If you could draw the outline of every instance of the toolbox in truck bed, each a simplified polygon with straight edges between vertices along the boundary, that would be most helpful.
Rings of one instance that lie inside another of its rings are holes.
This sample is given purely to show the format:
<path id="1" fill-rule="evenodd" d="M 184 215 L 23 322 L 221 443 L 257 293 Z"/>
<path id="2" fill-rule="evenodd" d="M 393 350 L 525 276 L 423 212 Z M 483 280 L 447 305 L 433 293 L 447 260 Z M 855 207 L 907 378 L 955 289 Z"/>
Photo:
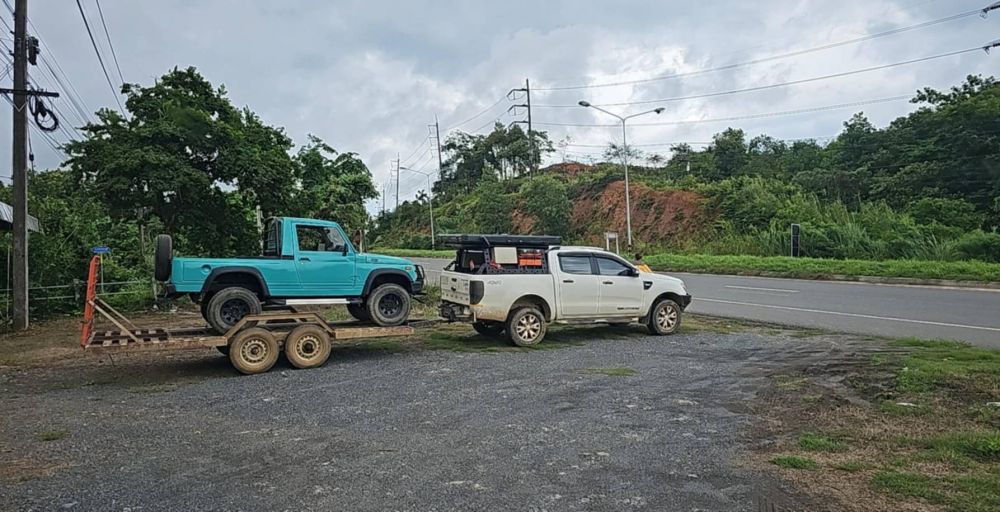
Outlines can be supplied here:
<path id="1" fill-rule="evenodd" d="M 545 248 L 562 244 L 561 236 L 515 235 L 456 234 L 455 235 L 438 235 L 437 240 L 438 245 L 456 248 L 478 248 L 503 246 L 529 248 Z"/>

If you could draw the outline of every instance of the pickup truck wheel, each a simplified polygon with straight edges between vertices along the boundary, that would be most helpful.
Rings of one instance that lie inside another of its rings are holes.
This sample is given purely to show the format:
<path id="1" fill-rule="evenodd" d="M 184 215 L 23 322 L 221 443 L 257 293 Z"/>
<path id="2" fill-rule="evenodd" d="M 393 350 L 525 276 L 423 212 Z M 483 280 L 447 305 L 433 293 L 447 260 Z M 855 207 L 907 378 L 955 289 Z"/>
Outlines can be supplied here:
<path id="1" fill-rule="evenodd" d="M 370 317 L 366 308 L 363 304 L 348 304 L 347 309 L 350 315 L 354 318 L 360 321 L 365 322 L 371 322 L 371 317 Z"/>
<path id="2" fill-rule="evenodd" d="M 240 331 L 234 338 L 230 346 L 229 357 L 231 364 L 239 371 L 244 374 L 254 374 L 266 372 L 276 363 L 279 355 L 279 347 L 274 335 L 266 329 L 255 327 Z"/>
<path id="3" fill-rule="evenodd" d="M 207 304 L 205 317 L 210 327 L 218 334 L 224 334 L 244 317 L 250 315 L 260 314 L 262 310 L 260 301 L 254 293 L 244 288 L 238 287 L 229 287 L 214 294 Z"/>
<path id="4" fill-rule="evenodd" d="M 287 360 L 296 368 L 303 369 L 313 368 L 323 365 L 329 357 L 331 352 L 331 344 L 328 332 L 320 326 L 307 324 L 295 328 L 286 336 L 284 350 Z"/>
<path id="5" fill-rule="evenodd" d="M 544 316 L 539 309 L 533 306 L 524 306 L 518 308 L 511 313 L 506 324 L 506 330 L 511 341 L 515 345 L 523 347 L 535 345 L 543 340 L 546 330 L 546 324 Z"/>
<path id="6" fill-rule="evenodd" d="M 472 324 L 475 331 L 481 335 L 493 338 L 500 336 L 503 332 L 505 328 L 504 324 L 502 322 L 488 321 L 479 321 Z"/>
<path id="7" fill-rule="evenodd" d="M 677 303 L 672 300 L 665 299 L 656 303 L 651 309 L 647 323 L 647 327 L 650 333 L 656 335 L 665 335 L 674 333 L 681 326 L 681 309 Z"/>
<path id="8" fill-rule="evenodd" d="M 366 299 L 366 306 L 367 312 L 373 322 L 378 325 L 384 327 L 401 325 L 407 320 L 411 305 L 410 294 L 402 287 L 395 284 L 384 284 L 377 287 Z"/>

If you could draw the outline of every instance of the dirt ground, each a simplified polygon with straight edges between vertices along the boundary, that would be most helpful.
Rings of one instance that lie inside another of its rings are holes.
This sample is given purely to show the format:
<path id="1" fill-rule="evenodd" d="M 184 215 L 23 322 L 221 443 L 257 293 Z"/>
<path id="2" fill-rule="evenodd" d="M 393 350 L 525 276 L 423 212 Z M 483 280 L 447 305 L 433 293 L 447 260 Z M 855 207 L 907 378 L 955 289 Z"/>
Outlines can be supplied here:
<path id="1" fill-rule="evenodd" d="M 77 319 L 58 319 L 28 332 L 0 337 L 0 424 L 0 510 L 99 509 L 232 510 L 289 509 L 493 510 L 501 508 L 536 510 L 942 510 L 921 500 L 889 496 L 870 487 L 871 471 L 845 472 L 829 468 L 862 458 L 861 449 L 812 455 L 823 467 L 813 472 L 776 467 L 771 458 L 788 451 L 802 431 L 834 431 L 866 421 L 876 438 L 892 427 L 873 412 L 872 389 L 883 377 L 869 368 L 873 358 L 892 358 L 903 352 L 880 340 L 690 316 L 682 333 L 664 338 L 647 336 L 641 328 L 556 328 L 540 347 L 558 350 L 524 350 L 481 338 L 462 325 L 422 328 L 416 336 L 337 348 L 326 367 L 298 372 L 283 361 L 267 375 L 238 376 L 222 355 L 211 349 L 116 355 L 88 354 L 79 348 Z M 136 325 L 200 326 L 196 311 L 137 314 Z"/>

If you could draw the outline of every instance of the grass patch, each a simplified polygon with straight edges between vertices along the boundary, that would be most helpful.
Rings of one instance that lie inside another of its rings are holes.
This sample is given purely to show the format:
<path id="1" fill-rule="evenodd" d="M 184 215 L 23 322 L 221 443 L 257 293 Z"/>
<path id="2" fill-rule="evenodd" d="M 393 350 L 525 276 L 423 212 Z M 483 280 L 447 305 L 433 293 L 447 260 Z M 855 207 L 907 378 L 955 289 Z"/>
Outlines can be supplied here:
<path id="1" fill-rule="evenodd" d="M 812 459 L 806 457 L 787 455 L 789 456 L 777 456 L 770 459 L 771 463 L 780 467 L 788 469 L 793 469 L 814 470 L 819 468 L 819 464 Z"/>
<path id="2" fill-rule="evenodd" d="M 585 373 L 592 374 L 597 374 L 615 377 L 627 377 L 636 375 L 638 372 L 632 368 L 626 367 L 611 367 L 607 368 L 588 368 L 582 371 Z"/>
<path id="3" fill-rule="evenodd" d="M 807 451 L 828 452 L 838 452 L 845 451 L 848 447 L 847 443 L 824 435 L 813 433 L 805 433 L 800 435 L 798 441 L 799 447 Z"/>
<path id="4" fill-rule="evenodd" d="M 960 343 L 932 340 L 903 339 L 890 342 L 894 346 L 914 349 L 902 362 L 903 366 L 897 375 L 897 389 L 903 392 L 922 393 L 938 390 L 947 389 L 956 394 L 986 400 L 990 397 L 995 397 L 1000 385 L 1000 351 L 976 347 Z"/>
<path id="5" fill-rule="evenodd" d="M 822 279 L 837 276 L 901 277 L 919 279 L 936 279 L 982 281 L 1000 281 L 1000 264 L 966 261 L 948 262 L 942 261 L 890 260 L 878 261 L 807 258 L 718 255 L 661 254 L 646 255 L 644 261 L 656 270 L 745 275 L 762 275 L 810 279 Z"/>
<path id="6" fill-rule="evenodd" d="M 987 432 L 954 432 L 925 438 L 920 442 L 925 448 L 958 453 L 982 462 L 1000 463 L 1000 432 Z"/>
<path id="7" fill-rule="evenodd" d="M 941 504 L 946 496 L 936 489 L 935 480 L 927 476 L 914 473 L 895 471 L 881 471 L 872 477 L 872 486 L 899 496 L 923 498 L 933 503 Z"/>
<path id="8" fill-rule="evenodd" d="M 866 470 L 871 468 L 871 465 L 860 461 L 844 461 L 830 464 L 830 467 L 839 471 L 854 473 Z"/>
<path id="9" fill-rule="evenodd" d="M 68 435 L 68 432 L 61 430 L 49 430 L 40 433 L 38 436 L 39 441 L 47 442 L 60 440 L 64 438 Z"/>

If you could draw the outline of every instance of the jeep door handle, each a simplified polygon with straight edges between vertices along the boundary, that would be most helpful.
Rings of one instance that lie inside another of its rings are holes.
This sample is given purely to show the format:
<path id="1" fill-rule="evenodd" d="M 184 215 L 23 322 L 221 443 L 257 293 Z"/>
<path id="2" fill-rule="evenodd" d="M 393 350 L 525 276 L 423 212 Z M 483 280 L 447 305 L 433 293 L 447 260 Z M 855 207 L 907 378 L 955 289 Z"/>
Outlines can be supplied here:
<path id="1" fill-rule="evenodd" d="M 310 258 L 306 257 L 301 257 L 299 261 L 303 262 L 307 262 L 311 261 Z"/>
<path id="2" fill-rule="evenodd" d="M 566 283 L 574 283 L 575 281 L 571 279 L 565 279 L 561 282 Z"/>
<path id="3" fill-rule="evenodd" d="M 612 285 L 615 284 L 611 281 L 603 281 L 603 284 L 608 285 Z"/>

